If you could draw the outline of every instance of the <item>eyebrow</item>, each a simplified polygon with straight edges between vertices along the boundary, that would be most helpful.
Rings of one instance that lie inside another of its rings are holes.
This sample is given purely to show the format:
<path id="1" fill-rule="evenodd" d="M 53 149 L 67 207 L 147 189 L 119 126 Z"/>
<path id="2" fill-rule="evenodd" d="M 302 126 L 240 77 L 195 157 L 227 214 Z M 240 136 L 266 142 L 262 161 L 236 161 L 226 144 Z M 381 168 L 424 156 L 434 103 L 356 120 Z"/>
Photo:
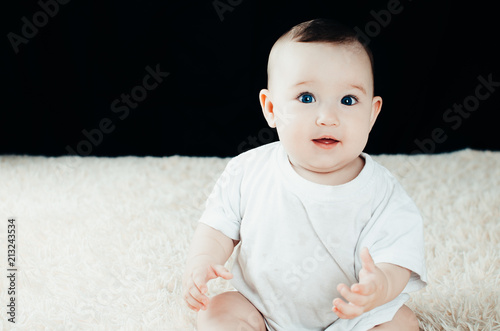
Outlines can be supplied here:
<path id="1" fill-rule="evenodd" d="M 354 88 L 359 90 L 365 94 L 366 94 L 366 91 L 362 85 L 360 85 L 350 84 L 350 86 Z"/>
<path id="2" fill-rule="evenodd" d="M 294 85 L 295 86 L 303 85 L 312 82 L 310 81 L 303 81 L 301 82 L 300 82 Z"/>
<path id="3" fill-rule="evenodd" d="M 348 85 L 351 87 L 360 90 L 363 94 L 367 94 L 365 89 L 362 85 L 350 84 Z M 313 81 L 303 81 L 298 83 L 292 86 L 295 86 L 293 87 L 303 85 L 309 83 Z"/>

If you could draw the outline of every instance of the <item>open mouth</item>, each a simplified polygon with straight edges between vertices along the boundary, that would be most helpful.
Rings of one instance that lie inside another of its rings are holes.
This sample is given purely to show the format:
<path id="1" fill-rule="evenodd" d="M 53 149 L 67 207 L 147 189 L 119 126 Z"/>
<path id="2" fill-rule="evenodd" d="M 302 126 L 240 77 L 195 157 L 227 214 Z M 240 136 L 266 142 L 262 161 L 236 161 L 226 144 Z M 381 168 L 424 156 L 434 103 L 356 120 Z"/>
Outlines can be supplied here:
<path id="1" fill-rule="evenodd" d="M 331 136 L 322 136 L 321 138 L 311 140 L 318 146 L 318 147 L 326 149 L 330 149 L 336 146 L 339 142 L 340 141 Z"/>

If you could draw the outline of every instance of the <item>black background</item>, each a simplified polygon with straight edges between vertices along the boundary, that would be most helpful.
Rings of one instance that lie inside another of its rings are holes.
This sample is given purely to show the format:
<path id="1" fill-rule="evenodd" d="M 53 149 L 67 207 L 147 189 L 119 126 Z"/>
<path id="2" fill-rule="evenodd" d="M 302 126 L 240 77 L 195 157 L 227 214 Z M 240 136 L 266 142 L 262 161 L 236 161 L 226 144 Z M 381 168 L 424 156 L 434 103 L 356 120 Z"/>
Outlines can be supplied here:
<path id="1" fill-rule="evenodd" d="M 375 58 L 376 93 L 384 98 L 383 108 L 365 150 L 369 153 L 437 153 L 469 148 L 484 150 L 500 150 L 500 137 L 497 120 L 500 102 L 500 86 L 479 104 L 475 111 L 466 111 L 458 119 L 445 121 L 443 117 L 447 110 L 474 98 L 479 76 L 500 82 L 498 39 L 499 27 L 494 3 L 445 1 L 401 0 L 399 13 L 384 17 L 382 13 L 395 1 L 253 1 L 249 0 L 189 1 L 109 1 L 99 2 L 73 0 L 58 6 L 58 12 L 44 22 L 40 3 L 33 1 L 12 1 L 4 4 L 1 12 L 2 38 L 1 55 L 0 154 L 66 155 L 70 149 L 81 155 L 108 156 L 131 155 L 168 155 L 233 156 L 245 150 L 277 139 L 275 131 L 268 129 L 261 113 L 258 97 L 259 90 L 266 87 L 266 67 L 269 50 L 276 39 L 294 24 L 318 17 L 334 18 L 371 35 L 369 43 Z M 127 114 L 112 111 L 113 101 L 142 83 L 148 66 L 170 74 Z M 23 17 L 33 23 L 34 15 L 40 20 L 37 34 L 18 45 L 17 54 L 8 36 L 13 33 L 22 37 Z M 95 133 L 104 118 L 108 118 L 114 129 L 108 133 Z M 83 134 L 83 130 L 94 133 L 94 142 Z M 386 22 L 376 22 L 377 12 Z M 441 133 L 432 139 L 435 130 Z"/>

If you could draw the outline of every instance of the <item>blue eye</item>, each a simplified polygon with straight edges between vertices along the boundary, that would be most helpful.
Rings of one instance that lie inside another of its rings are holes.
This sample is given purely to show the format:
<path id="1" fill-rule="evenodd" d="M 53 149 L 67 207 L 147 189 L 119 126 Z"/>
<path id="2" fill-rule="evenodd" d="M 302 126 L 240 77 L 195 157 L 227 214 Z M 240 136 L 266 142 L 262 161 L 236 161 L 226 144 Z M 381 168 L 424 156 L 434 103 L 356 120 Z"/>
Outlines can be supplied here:
<path id="1" fill-rule="evenodd" d="M 305 103 L 310 103 L 315 102 L 315 100 L 313 96 L 309 93 L 304 93 L 300 95 L 299 96 L 298 98 L 300 102 Z"/>
<path id="2" fill-rule="evenodd" d="M 348 106 L 351 106 L 357 103 L 358 102 L 356 98 L 353 96 L 348 95 L 350 96 L 345 96 L 341 99 L 341 103 Z"/>

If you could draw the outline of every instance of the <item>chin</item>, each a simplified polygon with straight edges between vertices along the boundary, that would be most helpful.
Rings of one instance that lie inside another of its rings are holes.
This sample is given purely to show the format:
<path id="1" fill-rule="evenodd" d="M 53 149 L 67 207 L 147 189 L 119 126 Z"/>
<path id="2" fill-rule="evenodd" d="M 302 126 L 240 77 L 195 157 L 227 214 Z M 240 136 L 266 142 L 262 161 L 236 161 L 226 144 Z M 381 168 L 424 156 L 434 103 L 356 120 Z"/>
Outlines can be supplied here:
<path id="1" fill-rule="evenodd" d="M 330 173 L 337 170 L 342 167 L 342 164 L 338 164 L 337 162 L 332 162 L 331 160 L 328 162 L 318 162 L 313 164 L 309 164 L 306 168 L 307 169 L 314 172 L 319 173 L 323 173 L 325 174 Z"/>

